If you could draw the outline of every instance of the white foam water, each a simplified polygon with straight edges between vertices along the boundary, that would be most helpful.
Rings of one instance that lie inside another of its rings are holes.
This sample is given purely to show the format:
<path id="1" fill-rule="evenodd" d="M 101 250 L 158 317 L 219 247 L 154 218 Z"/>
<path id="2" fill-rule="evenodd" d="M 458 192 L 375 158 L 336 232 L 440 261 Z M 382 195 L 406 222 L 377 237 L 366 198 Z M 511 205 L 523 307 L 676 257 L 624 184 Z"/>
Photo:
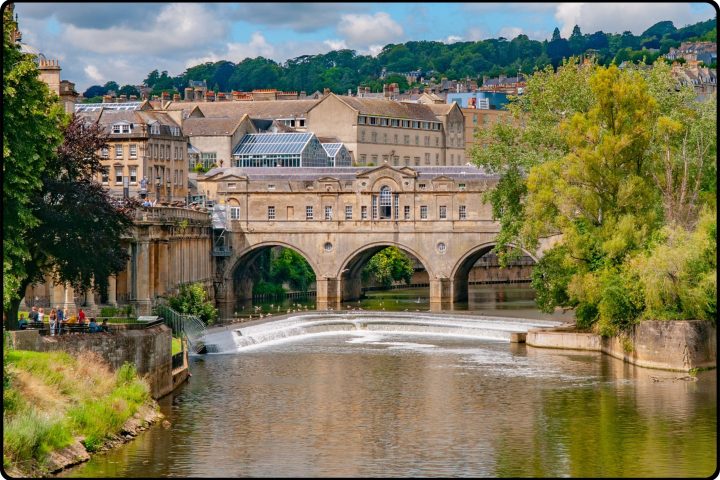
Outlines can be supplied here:
<path id="1" fill-rule="evenodd" d="M 557 326 L 562 322 L 556 321 L 477 315 L 456 315 L 445 313 L 363 312 L 321 313 L 305 313 L 249 326 L 215 330 L 211 329 L 204 337 L 204 342 L 213 353 L 234 353 L 300 339 L 312 335 L 333 335 L 344 334 L 358 337 L 350 339 L 347 343 L 365 343 L 380 342 L 384 334 L 431 335 L 447 335 L 509 342 L 511 332 L 527 332 L 529 328 Z"/>

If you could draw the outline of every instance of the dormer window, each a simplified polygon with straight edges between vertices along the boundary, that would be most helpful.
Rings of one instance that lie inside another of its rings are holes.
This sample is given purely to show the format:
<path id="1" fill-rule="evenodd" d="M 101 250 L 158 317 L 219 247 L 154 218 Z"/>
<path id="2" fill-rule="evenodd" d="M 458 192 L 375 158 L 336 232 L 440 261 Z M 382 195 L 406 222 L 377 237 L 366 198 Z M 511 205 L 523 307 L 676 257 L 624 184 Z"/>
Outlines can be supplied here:
<path id="1" fill-rule="evenodd" d="M 130 125 L 125 123 L 119 123 L 121 124 L 116 124 L 112 125 L 112 133 L 115 134 L 126 134 L 130 133 L 131 129 L 130 130 Z"/>
<path id="2" fill-rule="evenodd" d="M 178 127 L 170 127 L 171 135 L 174 136 L 180 136 L 180 128 Z"/>
<path id="3" fill-rule="evenodd" d="M 160 133 L 160 127 L 159 123 L 155 123 L 150 126 L 150 133 L 155 135 L 159 135 Z"/>

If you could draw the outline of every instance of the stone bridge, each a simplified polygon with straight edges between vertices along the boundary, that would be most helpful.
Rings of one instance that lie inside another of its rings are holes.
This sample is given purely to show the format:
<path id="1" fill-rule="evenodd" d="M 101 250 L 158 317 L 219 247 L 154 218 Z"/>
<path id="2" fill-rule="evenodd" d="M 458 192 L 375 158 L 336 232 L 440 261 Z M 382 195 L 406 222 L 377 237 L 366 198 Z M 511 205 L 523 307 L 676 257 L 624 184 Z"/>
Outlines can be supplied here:
<path id="1" fill-rule="evenodd" d="M 225 258 L 216 265 L 216 299 L 227 315 L 238 300 L 252 298 L 253 261 L 262 250 L 276 246 L 290 248 L 303 256 L 314 270 L 317 280 L 317 309 L 337 309 L 341 302 L 359 299 L 361 292 L 361 269 L 372 256 L 385 247 L 395 246 L 416 258 L 426 269 L 429 278 L 431 310 L 449 308 L 455 302 L 468 299 L 468 273 L 477 260 L 494 248 L 500 225 L 491 220 L 490 206 L 482 202 L 481 195 L 497 181 L 497 177 L 486 174 L 474 167 L 394 167 L 385 165 L 371 169 L 346 168 L 322 169 L 243 169 L 227 168 L 213 170 L 199 183 L 226 205 L 232 218 Z M 542 240 L 539 252 L 526 252 L 535 259 L 554 243 L 555 238 Z"/>

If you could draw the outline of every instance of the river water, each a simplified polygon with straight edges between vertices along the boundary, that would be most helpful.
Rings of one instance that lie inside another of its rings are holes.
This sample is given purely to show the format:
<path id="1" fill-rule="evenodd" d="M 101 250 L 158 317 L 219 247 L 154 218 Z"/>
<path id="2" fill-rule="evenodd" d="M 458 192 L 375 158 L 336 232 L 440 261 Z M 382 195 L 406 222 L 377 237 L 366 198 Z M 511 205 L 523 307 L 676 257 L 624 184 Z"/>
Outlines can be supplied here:
<path id="1" fill-rule="evenodd" d="M 93 457 L 89 462 L 63 474 L 70 477 L 396 476 L 561 477 L 706 477 L 715 470 L 717 445 L 716 371 L 701 372 L 694 381 L 682 379 L 683 374 L 634 367 L 600 353 L 537 349 L 507 342 L 435 335 L 404 335 L 374 332 L 354 332 L 350 334 L 308 336 L 239 353 L 191 357 L 192 378 L 175 393 L 159 402 L 172 427 L 155 426 L 117 450 Z"/>

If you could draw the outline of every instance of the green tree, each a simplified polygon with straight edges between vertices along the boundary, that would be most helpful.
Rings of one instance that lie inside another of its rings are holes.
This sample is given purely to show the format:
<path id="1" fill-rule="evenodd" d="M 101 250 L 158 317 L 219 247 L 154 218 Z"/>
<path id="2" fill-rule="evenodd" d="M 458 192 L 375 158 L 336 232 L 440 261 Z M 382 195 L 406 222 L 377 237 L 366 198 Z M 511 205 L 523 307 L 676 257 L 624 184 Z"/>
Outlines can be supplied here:
<path id="1" fill-rule="evenodd" d="M 103 169 L 96 152 L 107 145 L 103 127 L 98 124 L 86 124 L 82 117 L 74 116 L 62 132 L 63 142 L 51 156 L 46 159 L 41 188 L 31 194 L 31 214 L 38 220 L 35 224 L 25 228 L 24 235 L 28 256 L 21 262 L 24 276 L 21 280 L 9 312 L 9 319 L 15 324 L 20 296 L 28 285 L 41 281 L 48 276 L 61 283 L 70 283 L 80 291 L 85 291 L 95 279 L 95 289 L 106 290 L 108 276 L 119 273 L 125 269 L 128 257 L 127 250 L 122 241 L 132 226 L 136 201 L 117 202 L 110 197 L 109 193 L 95 178 Z"/>
<path id="2" fill-rule="evenodd" d="M 282 248 L 278 254 L 271 260 L 270 276 L 276 283 L 281 284 L 286 281 L 296 290 L 307 291 L 310 284 L 315 281 L 315 273 L 302 255 L 288 248 Z"/>
<path id="3" fill-rule="evenodd" d="M 395 281 L 403 281 L 407 284 L 410 284 L 414 271 L 412 259 L 396 247 L 392 246 L 379 251 L 371 258 L 363 269 L 363 278 L 367 280 L 371 276 L 385 288 L 390 288 Z"/>
<path id="4" fill-rule="evenodd" d="M 33 203 L 37 194 L 41 190 L 48 160 L 55 155 L 55 150 L 62 141 L 61 130 L 66 118 L 56 98 L 39 78 L 39 71 L 32 57 L 21 53 L 12 36 L 17 26 L 8 7 L 3 12 L 3 306 L 5 310 L 9 309 L 11 300 L 19 300 L 18 290 L 28 274 L 24 266 L 31 254 L 27 240 L 30 229 L 39 225 Z"/>
<path id="5" fill-rule="evenodd" d="M 212 325 L 218 317 L 218 310 L 209 299 L 207 292 L 201 283 L 186 284 L 181 286 L 178 295 L 172 296 L 168 298 L 168 303 L 171 308 L 181 313 L 196 315 L 208 325 Z"/>

